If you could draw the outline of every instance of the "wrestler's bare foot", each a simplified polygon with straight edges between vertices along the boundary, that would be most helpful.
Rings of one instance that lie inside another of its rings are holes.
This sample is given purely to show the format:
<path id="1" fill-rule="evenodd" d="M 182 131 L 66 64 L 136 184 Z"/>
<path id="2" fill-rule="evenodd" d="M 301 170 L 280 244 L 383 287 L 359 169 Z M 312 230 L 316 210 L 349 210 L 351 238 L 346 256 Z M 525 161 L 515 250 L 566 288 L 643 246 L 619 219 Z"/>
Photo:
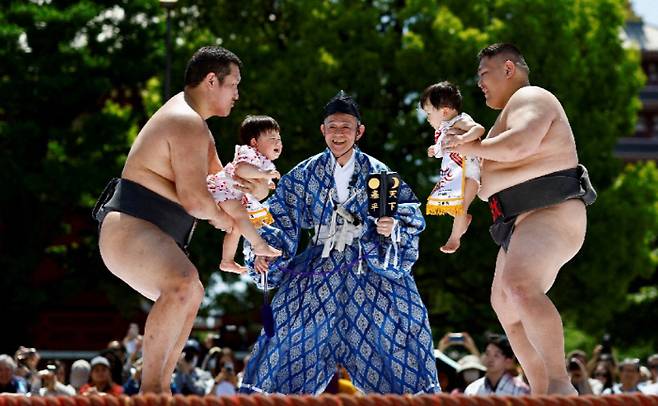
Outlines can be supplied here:
<path id="1" fill-rule="evenodd" d="M 219 265 L 220 270 L 227 272 L 235 273 L 239 274 L 247 272 L 247 268 L 244 266 L 239 265 L 239 264 L 232 260 L 222 260 Z"/>
<path id="2" fill-rule="evenodd" d="M 561 380 L 550 380 L 548 387 L 548 395 L 573 395 L 577 396 L 578 392 L 577 391 L 568 378 Z"/>
<path id="3" fill-rule="evenodd" d="M 444 246 L 440 247 L 440 251 L 447 253 L 454 253 L 460 246 L 460 239 L 462 235 L 466 232 L 471 222 L 472 218 L 470 214 L 459 216 L 454 217 L 453 227 L 449 239 Z"/>
<path id="4" fill-rule="evenodd" d="M 262 243 L 253 244 L 253 251 L 256 256 L 273 257 L 277 257 L 282 255 L 282 252 L 270 246 L 263 241 Z"/>

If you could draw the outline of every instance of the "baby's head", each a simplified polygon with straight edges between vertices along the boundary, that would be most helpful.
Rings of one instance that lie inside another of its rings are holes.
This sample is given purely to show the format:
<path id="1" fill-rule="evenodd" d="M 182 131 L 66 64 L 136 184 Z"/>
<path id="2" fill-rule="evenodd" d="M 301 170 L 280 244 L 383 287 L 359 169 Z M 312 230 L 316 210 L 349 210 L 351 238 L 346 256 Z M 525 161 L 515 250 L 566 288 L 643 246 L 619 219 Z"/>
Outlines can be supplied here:
<path id="1" fill-rule="evenodd" d="M 269 116 L 261 115 L 254 116 L 250 115 L 243 120 L 240 129 L 240 139 L 242 144 L 251 146 L 257 150 L 268 159 L 272 161 L 278 158 L 282 151 L 282 144 L 280 134 L 280 128 L 276 120 Z"/>
<path id="2" fill-rule="evenodd" d="M 422 93 L 420 99 L 420 106 L 427 114 L 428 121 L 434 129 L 438 129 L 441 122 L 450 120 L 456 116 L 461 112 L 462 104 L 462 97 L 459 88 L 455 85 L 447 81 L 443 81 L 429 86 Z"/>

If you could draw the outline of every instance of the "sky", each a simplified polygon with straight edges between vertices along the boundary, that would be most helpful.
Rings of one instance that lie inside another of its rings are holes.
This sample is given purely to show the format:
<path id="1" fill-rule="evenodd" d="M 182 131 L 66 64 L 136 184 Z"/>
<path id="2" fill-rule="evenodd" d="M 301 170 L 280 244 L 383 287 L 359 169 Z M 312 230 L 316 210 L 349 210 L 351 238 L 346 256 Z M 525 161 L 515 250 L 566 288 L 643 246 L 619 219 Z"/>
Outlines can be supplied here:
<path id="1" fill-rule="evenodd" d="M 637 15 L 639 15 L 645 22 L 658 27 L 658 0 L 632 0 L 633 9 Z"/>

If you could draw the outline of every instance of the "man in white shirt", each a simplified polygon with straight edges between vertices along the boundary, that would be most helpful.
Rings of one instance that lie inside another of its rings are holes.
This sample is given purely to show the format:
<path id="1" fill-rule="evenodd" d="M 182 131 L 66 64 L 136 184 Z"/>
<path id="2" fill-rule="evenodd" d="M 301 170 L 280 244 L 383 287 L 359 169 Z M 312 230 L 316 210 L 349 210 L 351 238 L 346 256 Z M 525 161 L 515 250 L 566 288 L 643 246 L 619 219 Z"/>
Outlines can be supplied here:
<path id="1" fill-rule="evenodd" d="M 516 363 L 515 357 L 508 340 L 505 335 L 490 335 L 483 358 L 483 362 L 486 367 L 486 371 L 485 376 L 471 383 L 465 390 L 465 395 L 487 395 L 491 394 L 498 395 L 528 395 L 530 392 L 528 385 L 509 371 L 515 371 Z"/>

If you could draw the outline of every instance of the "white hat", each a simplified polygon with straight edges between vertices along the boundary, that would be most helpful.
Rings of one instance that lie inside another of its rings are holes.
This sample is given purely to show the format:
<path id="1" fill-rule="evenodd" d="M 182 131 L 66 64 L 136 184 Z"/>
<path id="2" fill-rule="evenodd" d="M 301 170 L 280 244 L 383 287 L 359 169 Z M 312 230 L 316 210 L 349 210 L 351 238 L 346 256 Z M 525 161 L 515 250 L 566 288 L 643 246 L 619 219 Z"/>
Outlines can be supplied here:
<path id="1" fill-rule="evenodd" d="M 81 359 L 74 362 L 71 367 L 70 376 L 70 383 L 73 387 L 77 389 L 81 387 L 88 382 L 91 367 L 89 363 L 85 359 Z"/>
<path id="2" fill-rule="evenodd" d="M 457 373 L 470 369 L 474 369 L 479 370 L 486 373 L 486 368 L 480 361 L 479 357 L 474 355 L 467 355 L 463 357 L 458 361 L 459 365 L 456 370 Z"/>
<path id="3" fill-rule="evenodd" d="M 97 365 L 103 365 L 107 367 L 108 368 L 110 368 L 110 364 L 106 357 L 100 356 L 96 356 L 91 360 L 90 365 L 92 369 Z"/>

